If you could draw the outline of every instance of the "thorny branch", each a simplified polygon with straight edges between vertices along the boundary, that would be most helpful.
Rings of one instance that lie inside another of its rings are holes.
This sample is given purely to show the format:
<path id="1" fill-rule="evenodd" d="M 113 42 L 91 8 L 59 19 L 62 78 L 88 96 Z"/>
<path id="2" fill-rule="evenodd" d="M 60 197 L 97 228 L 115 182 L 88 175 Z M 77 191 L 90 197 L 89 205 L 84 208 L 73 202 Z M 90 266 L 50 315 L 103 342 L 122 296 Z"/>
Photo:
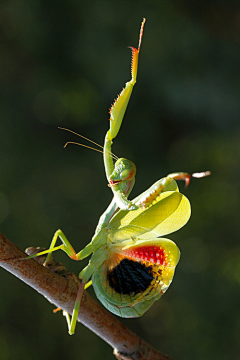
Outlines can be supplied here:
<path id="1" fill-rule="evenodd" d="M 73 309 L 79 285 L 77 277 L 73 274 L 69 274 L 66 276 L 62 276 L 48 269 L 40 264 L 34 259 L 23 260 L 27 255 L 4 236 L 0 233 L 0 266 L 19 278 L 44 296 L 57 307 L 61 308 L 71 314 Z M 160 353 L 131 331 L 122 324 L 107 311 L 95 302 L 85 290 L 77 320 L 90 329 L 109 344 L 114 350 L 114 354 L 118 360 L 170 360 L 170 358 Z"/>

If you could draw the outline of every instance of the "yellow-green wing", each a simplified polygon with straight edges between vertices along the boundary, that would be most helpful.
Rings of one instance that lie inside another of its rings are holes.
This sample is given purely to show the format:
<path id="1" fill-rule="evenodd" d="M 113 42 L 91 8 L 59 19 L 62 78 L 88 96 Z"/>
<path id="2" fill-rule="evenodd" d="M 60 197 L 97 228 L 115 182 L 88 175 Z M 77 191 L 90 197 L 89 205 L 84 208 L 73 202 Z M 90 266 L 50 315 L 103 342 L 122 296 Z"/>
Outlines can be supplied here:
<path id="1" fill-rule="evenodd" d="M 178 230 L 189 220 L 191 212 L 190 204 L 187 198 L 182 194 L 176 191 L 167 191 L 160 194 L 155 203 L 146 209 L 140 209 L 132 211 L 119 211 L 111 220 L 107 227 L 110 231 L 110 240 L 114 242 L 122 241 L 131 238 L 137 237 L 140 239 L 148 239 L 154 237 L 163 236 Z"/>

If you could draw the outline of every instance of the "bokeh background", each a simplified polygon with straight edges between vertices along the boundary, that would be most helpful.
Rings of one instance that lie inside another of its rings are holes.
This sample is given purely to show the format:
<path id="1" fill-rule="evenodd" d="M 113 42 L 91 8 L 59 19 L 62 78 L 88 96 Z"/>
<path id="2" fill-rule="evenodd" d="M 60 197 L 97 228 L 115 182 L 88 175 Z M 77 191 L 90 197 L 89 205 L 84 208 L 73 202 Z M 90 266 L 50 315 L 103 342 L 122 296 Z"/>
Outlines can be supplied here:
<path id="1" fill-rule="evenodd" d="M 200 1 L 194 0 L 144 1 L 2 0 L 0 6 L 0 210 L 1 232 L 23 249 L 29 246 L 48 246 L 55 230 L 61 228 L 78 251 L 90 241 L 99 217 L 111 200 L 111 192 L 107 186 L 101 154 L 76 146 L 62 147 L 67 140 L 80 141 L 77 137 L 58 129 L 58 126 L 66 127 L 82 134 L 102 144 L 108 125 L 108 110 L 113 100 L 130 78 L 130 51 L 128 45 L 137 46 L 140 26 L 143 17 L 147 18 L 140 57 L 138 79 L 120 133 L 114 142 L 113 151 L 118 155 L 133 160 L 137 167 L 137 180 L 132 196 L 136 196 L 158 179 L 171 172 L 212 170 L 212 176 L 201 180 L 193 180 L 187 190 L 180 184 L 181 189 L 192 202 L 192 216 L 190 221 L 181 231 L 168 236 L 176 242 L 182 253 L 173 283 L 166 295 L 151 308 L 142 318 L 121 320 L 130 328 L 151 344 L 174 359 L 213 359 L 224 360 L 240 358 L 240 249 L 239 242 L 240 220 L 239 214 L 240 136 L 240 1 Z M 112 349 L 94 334 L 79 323 L 75 336 L 69 337 L 64 319 L 60 313 L 53 315 L 53 305 L 12 275 L 0 269 L 0 360 L 31 359 L 113 359 Z M 59 253 L 55 256 L 66 265 L 69 270 L 78 273 L 85 263 L 80 264 Z"/>

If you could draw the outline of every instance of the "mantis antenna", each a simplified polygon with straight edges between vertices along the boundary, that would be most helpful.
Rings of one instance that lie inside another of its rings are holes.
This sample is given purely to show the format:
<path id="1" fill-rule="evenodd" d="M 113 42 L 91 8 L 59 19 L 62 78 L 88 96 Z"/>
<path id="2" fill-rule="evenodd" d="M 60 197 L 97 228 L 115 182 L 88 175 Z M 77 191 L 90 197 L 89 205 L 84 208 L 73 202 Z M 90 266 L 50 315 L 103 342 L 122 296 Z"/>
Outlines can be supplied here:
<path id="1" fill-rule="evenodd" d="M 59 129 L 67 131 L 72 133 L 94 144 L 102 149 L 104 147 L 90 139 L 69 129 L 61 127 L 58 127 Z M 73 144 L 81 146 L 94 150 L 98 152 L 103 153 L 103 151 L 80 143 L 69 141 L 64 145 L 64 149 L 68 144 Z M 111 152 L 109 152 L 109 155 L 116 160 L 118 160 L 118 157 L 114 154 Z"/>

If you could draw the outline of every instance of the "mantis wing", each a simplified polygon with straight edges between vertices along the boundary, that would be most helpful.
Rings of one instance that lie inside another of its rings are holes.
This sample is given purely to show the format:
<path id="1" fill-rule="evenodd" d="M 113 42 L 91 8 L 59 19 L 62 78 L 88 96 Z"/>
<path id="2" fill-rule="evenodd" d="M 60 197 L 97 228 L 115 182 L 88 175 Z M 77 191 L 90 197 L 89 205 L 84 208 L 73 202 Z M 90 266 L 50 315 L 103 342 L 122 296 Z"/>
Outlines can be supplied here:
<path id="1" fill-rule="evenodd" d="M 152 205 L 146 209 L 141 208 L 134 211 L 127 211 L 121 210 L 113 217 L 108 226 L 110 230 L 110 241 L 116 243 L 137 237 L 142 240 L 145 239 L 150 239 L 154 237 L 163 236 L 178 230 L 189 220 L 191 212 L 190 204 L 187 198 L 182 194 L 176 191 L 168 191 L 161 193 Z"/>
<path id="2" fill-rule="evenodd" d="M 92 283 L 97 297 L 108 310 L 121 317 L 138 317 L 144 314 L 148 310 L 151 305 L 163 295 L 170 285 L 174 274 L 175 268 L 179 260 L 180 253 L 176 245 L 170 240 L 161 238 L 161 239 L 156 238 L 149 240 L 136 240 L 134 245 L 126 246 L 113 246 L 112 250 L 108 257 L 101 266 L 97 268 L 92 277 Z"/>

